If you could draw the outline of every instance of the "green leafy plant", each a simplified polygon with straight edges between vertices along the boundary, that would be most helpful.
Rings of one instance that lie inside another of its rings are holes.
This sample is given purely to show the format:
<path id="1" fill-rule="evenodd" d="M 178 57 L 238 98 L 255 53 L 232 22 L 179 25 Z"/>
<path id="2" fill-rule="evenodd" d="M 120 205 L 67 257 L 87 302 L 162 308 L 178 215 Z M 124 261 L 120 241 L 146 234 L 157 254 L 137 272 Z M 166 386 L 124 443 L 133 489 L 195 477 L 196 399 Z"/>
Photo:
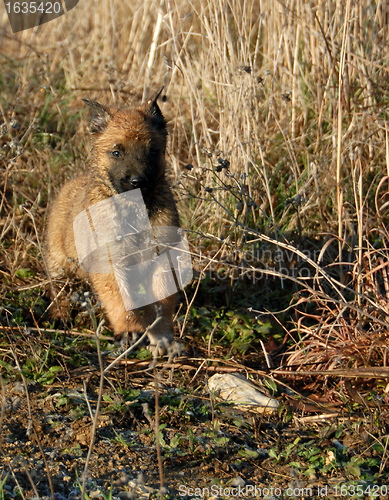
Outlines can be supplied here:
<path id="1" fill-rule="evenodd" d="M 295 451 L 296 446 L 301 439 L 300 437 L 297 437 L 293 442 L 286 446 L 285 450 L 279 451 L 275 448 L 271 448 L 269 451 L 269 457 L 273 458 L 278 464 L 282 461 L 286 461 L 288 460 L 291 453 Z"/>
<path id="2" fill-rule="evenodd" d="M 4 487 L 7 481 L 8 475 L 9 474 L 5 474 L 3 470 L 0 477 L 0 500 L 5 500 L 5 492 Z"/>

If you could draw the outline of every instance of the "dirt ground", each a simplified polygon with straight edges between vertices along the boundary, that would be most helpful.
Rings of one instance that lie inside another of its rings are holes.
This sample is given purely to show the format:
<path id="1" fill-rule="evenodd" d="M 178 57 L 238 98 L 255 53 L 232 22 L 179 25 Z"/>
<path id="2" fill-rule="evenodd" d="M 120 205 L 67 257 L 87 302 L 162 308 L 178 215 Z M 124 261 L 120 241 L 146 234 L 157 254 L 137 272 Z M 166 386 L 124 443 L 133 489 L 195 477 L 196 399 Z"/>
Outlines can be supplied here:
<path id="1" fill-rule="evenodd" d="M 337 498 L 341 487 L 346 494 L 359 484 L 369 493 L 357 498 L 369 498 L 373 487 L 381 488 L 379 498 L 386 498 L 384 489 L 387 452 L 375 446 L 380 440 L 378 429 L 388 428 L 389 416 L 387 408 L 370 408 L 363 416 L 361 410 L 350 411 L 338 404 L 316 404 L 303 398 L 298 401 L 287 391 L 280 390 L 276 397 L 281 403 L 279 412 L 269 415 L 239 409 L 211 398 L 205 382 L 211 374 L 194 359 L 179 358 L 174 368 L 167 368 L 162 360 L 155 369 L 150 369 L 149 362 L 131 360 L 114 368 L 105 379 L 93 448 L 86 478 L 86 492 L 90 498 L 118 497 L 123 498 L 230 498 L 248 497 L 287 498 Z M 52 491 L 58 500 L 79 498 L 86 460 L 93 433 L 93 423 L 90 413 L 94 414 L 98 399 L 100 376 L 97 357 L 86 345 L 77 352 L 89 359 L 89 364 L 72 369 L 70 364 L 64 362 L 75 354 L 65 343 L 65 348 L 57 349 L 63 353 L 63 370 L 44 383 L 15 377 L 3 385 L 1 424 L 1 499 L 50 497 Z M 160 467 L 156 443 L 155 422 L 156 412 L 159 420 Z M 156 372 L 158 376 L 158 407 L 156 411 L 154 382 Z M 114 358 L 109 352 L 103 359 L 106 364 Z M 37 349 L 37 338 L 30 338 L 30 345 Z M 215 370 L 224 370 L 222 361 Z M 161 470 L 163 487 L 161 491 Z"/>

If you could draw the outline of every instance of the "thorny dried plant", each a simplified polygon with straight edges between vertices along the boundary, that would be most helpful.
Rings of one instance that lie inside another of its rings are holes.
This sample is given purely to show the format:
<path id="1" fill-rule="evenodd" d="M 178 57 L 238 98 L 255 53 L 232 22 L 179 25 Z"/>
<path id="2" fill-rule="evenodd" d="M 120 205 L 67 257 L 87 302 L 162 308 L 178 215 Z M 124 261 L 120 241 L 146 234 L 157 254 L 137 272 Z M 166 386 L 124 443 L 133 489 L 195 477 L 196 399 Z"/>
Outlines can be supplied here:
<path id="1" fill-rule="evenodd" d="M 183 223 L 190 237 L 198 280 L 183 299 L 178 318 L 183 339 L 190 328 L 191 314 L 202 300 L 216 312 L 237 304 L 261 318 L 270 318 L 283 333 L 286 341 L 267 354 L 278 372 L 295 380 L 297 375 L 316 390 L 324 379 L 330 391 L 329 372 L 353 373 L 355 378 L 369 368 L 368 391 L 380 378 L 378 368 L 387 369 L 388 297 L 388 193 L 389 158 L 387 118 L 389 75 L 387 68 L 388 12 L 386 2 L 298 2 L 193 0 L 131 1 L 102 0 L 92 8 L 82 2 L 68 14 L 38 29 L 12 35 L 7 20 L 2 16 L 1 46 L 0 149 L 0 316 L 2 340 L 17 331 L 19 361 L 37 383 L 53 383 L 58 372 L 49 369 L 50 356 L 68 378 L 74 368 L 58 342 L 69 333 L 44 321 L 49 285 L 45 272 L 41 244 L 47 209 L 63 182 L 87 166 L 88 137 L 80 99 L 88 96 L 118 106 L 135 104 L 163 83 L 167 93 L 162 111 L 170 118 L 169 159 Z M 90 314 L 78 314 L 69 321 L 80 339 L 94 334 L 81 329 L 91 325 Z M 219 347 L 212 343 L 219 319 L 204 346 L 197 330 L 191 337 L 210 355 Z M 1 351 L 4 372 L 11 373 L 14 366 L 9 350 Z M 71 296 L 80 293 L 81 284 L 62 284 Z M 45 329 L 56 338 L 47 340 L 42 333 Z M 331 399 L 340 398 L 340 391 L 330 394 Z M 385 401 L 384 388 L 379 403 Z"/>

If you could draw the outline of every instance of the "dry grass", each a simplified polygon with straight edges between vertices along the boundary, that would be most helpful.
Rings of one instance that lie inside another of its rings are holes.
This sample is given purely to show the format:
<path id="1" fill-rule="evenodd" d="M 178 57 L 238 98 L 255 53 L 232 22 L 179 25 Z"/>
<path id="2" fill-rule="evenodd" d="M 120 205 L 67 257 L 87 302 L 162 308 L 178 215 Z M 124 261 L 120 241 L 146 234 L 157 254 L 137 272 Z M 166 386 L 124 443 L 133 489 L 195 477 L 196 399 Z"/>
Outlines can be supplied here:
<path id="1" fill-rule="evenodd" d="M 267 316 L 285 332 L 285 345 L 267 354 L 277 369 L 272 374 L 300 380 L 312 391 L 325 385 L 327 398 L 338 402 L 346 392 L 350 402 L 380 410 L 387 399 L 389 285 L 388 264 L 389 239 L 388 224 L 389 135 L 388 131 L 389 75 L 388 64 L 389 6 L 381 0 L 336 1 L 204 0 L 84 0 L 68 14 L 37 29 L 12 34 L 2 3 L 0 9 L 0 322 L 3 336 L 17 326 L 23 339 L 20 358 L 27 363 L 29 357 L 46 362 L 47 340 L 37 348 L 24 327 L 43 328 L 49 286 L 42 257 L 42 245 L 47 209 L 63 182 L 87 166 L 88 137 L 87 126 L 88 113 L 80 100 L 86 96 L 118 107 L 140 102 L 164 83 L 167 100 L 160 106 L 170 122 L 169 157 L 183 224 L 188 229 L 195 264 L 202 278 L 206 270 L 211 289 L 224 288 L 213 303 L 208 289 L 204 300 L 210 308 L 227 310 L 234 294 L 241 296 L 239 314 L 244 306 L 262 318 Z M 202 352 L 214 357 L 212 337 L 229 316 L 219 316 Z M 382 467 L 387 459 L 387 444 L 372 412 L 371 423 L 384 449 Z M 183 299 L 181 333 L 191 320 Z M 186 299 L 197 307 L 194 296 L 204 283 L 199 280 Z M 74 326 L 90 325 L 90 317 L 78 313 Z M 4 371 L 14 362 L 8 351 L 2 359 Z"/>
<path id="2" fill-rule="evenodd" d="M 130 1 L 102 0 L 97 3 L 82 2 L 68 14 L 43 26 L 13 35 L 1 5 L 2 30 L 0 56 L 2 60 L 0 110 L 3 122 L 1 172 L 1 273 L 4 322 L 18 311 L 12 304 L 13 296 L 23 292 L 27 302 L 29 287 L 47 287 L 41 250 L 46 208 L 64 180 L 85 166 L 88 137 L 81 98 L 87 95 L 106 103 L 121 105 L 139 101 L 164 83 L 167 100 L 162 110 L 171 120 L 170 162 L 180 197 L 184 226 L 193 231 L 192 242 L 197 251 L 232 269 L 233 277 L 268 275 L 282 277 L 266 287 L 283 286 L 292 278 L 299 300 L 295 306 L 297 340 L 287 364 L 321 369 L 340 366 L 387 365 L 387 316 L 389 293 L 387 270 L 387 175 L 389 171 L 387 108 L 389 96 L 387 60 L 388 8 L 385 2 L 362 0 L 345 4 L 333 1 L 297 2 L 195 0 L 191 1 Z M 281 252 L 282 258 L 269 263 L 274 252 Z"/>

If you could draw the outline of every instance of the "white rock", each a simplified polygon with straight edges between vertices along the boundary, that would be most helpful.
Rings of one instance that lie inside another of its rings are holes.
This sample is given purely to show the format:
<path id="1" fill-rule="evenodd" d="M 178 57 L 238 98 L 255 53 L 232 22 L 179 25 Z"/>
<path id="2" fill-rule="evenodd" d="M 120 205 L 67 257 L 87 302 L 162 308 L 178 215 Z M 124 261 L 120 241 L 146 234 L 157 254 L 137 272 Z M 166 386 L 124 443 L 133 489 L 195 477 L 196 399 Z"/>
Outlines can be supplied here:
<path id="1" fill-rule="evenodd" d="M 210 391 L 214 391 L 216 396 L 223 400 L 237 403 L 236 406 L 245 405 L 250 409 L 262 413 L 269 412 L 273 412 L 279 407 L 279 403 L 275 398 L 270 398 L 259 391 L 258 387 L 241 375 L 239 374 L 214 374 L 208 381 L 208 386 Z"/>

